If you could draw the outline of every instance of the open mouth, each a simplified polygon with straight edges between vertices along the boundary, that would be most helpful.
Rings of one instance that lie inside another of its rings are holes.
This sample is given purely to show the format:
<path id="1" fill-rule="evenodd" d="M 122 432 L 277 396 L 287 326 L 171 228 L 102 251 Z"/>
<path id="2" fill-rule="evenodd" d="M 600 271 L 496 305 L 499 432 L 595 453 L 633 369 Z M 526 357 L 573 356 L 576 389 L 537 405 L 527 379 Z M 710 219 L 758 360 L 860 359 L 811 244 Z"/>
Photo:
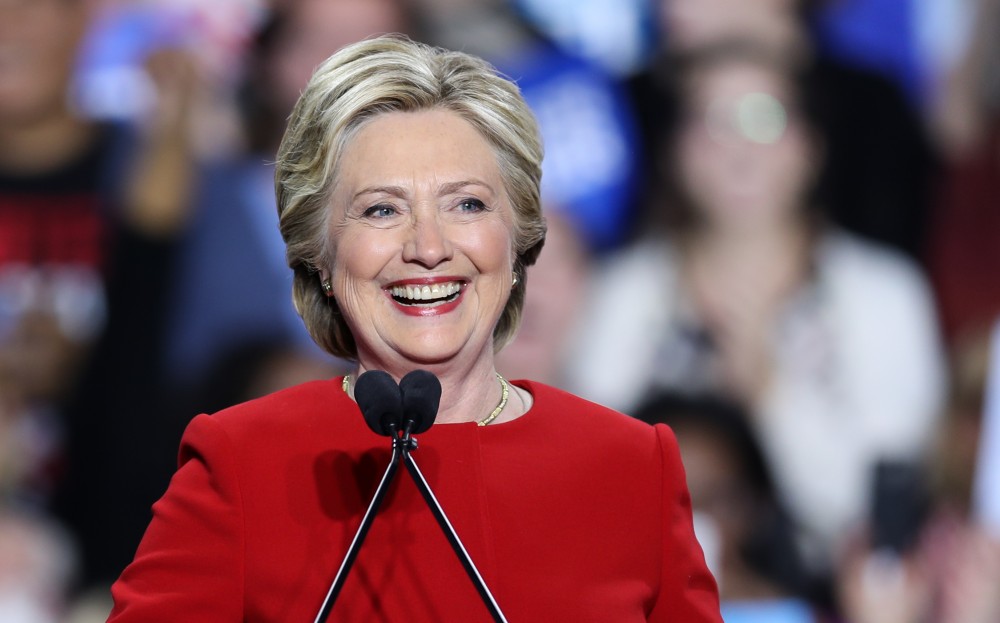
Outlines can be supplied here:
<path id="1" fill-rule="evenodd" d="M 457 299 L 462 289 L 462 284 L 458 282 L 448 282 L 426 285 L 406 285 L 394 286 L 389 290 L 394 301 L 401 305 L 415 307 L 433 307 L 449 303 Z"/>

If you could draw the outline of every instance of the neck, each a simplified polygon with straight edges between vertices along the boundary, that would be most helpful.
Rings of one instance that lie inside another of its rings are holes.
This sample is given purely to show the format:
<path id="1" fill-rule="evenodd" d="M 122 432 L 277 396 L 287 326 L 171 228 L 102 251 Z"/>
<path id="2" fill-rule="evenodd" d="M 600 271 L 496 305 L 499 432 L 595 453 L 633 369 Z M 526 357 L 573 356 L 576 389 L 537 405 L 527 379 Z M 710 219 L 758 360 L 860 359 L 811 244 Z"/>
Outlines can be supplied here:
<path id="1" fill-rule="evenodd" d="M 765 300 L 778 301 L 808 277 L 812 239 L 809 228 L 799 221 L 766 228 L 735 230 L 716 229 L 699 231 L 682 241 L 683 270 L 694 292 L 702 299 L 713 300 L 720 294 L 742 289 L 753 283 L 754 292 Z"/>
<path id="2" fill-rule="evenodd" d="M 797 263 L 808 251 L 811 240 L 810 229 L 804 221 L 796 219 L 788 219 L 765 226 L 736 228 L 704 227 L 693 232 L 682 242 L 686 255 L 696 260 L 722 266 L 759 266 L 763 264 L 784 263 L 793 258 Z"/>
<path id="3" fill-rule="evenodd" d="M 744 253 L 751 252 L 755 253 L 764 248 L 781 249 L 798 243 L 808 233 L 808 227 L 804 218 L 784 217 L 767 222 L 725 226 L 704 225 L 694 231 L 692 237 L 699 244 L 716 252 Z"/>
<path id="4" fill-rule="evenodd" d="M 10 172 L 27 174 L 43 172 L 59 166 L 71 160 L 86 149 L 94 135 L 94 124 L 78 118 L 66 110 L 49 116 L 44 119 L 26 123 L 13 122 L 7 123 L 0 121 L 0 167 Z"/>
<path id="5" fill-rule="evenodd" d="M 421 365 L 408 364 L 397 366 L 362 359 L 354 378 L 369 370 L 386 370 L 397 382 L 407 373 L 415 369 L 424 369 L 436 375 L 441 382 L 442 392 L 436 423 L 462 423 L 477 422 L 486 418 L 499 404 L 502 392 L 496 373 L 492 356 L 479 358 L 474 365 L 459 369 L 450 363 Z"/>

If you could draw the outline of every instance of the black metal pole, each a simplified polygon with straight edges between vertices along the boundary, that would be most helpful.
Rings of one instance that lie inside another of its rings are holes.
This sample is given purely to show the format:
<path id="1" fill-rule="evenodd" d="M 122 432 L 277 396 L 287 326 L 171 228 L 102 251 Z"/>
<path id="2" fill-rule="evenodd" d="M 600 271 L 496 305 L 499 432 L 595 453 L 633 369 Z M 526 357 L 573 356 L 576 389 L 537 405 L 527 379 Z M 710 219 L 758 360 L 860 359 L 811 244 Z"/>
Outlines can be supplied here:
<path id="1" fill-rule="evenodd" d="M 471 558 L 434 495 L 410 453 L 410 449 L 415 449 L 415 445 L 404 444 L 402 452 L 404 464 L 412 477 L 418 489 L 423 496 L 438 523 L 476 588 L 493 619 L 497 623 L 508 623 Z"/>
<path id="2" fill-rule="evenodd" d="M 401 448 L 404 441 L 394 436 L 392 455 L 388 466 L 374 494 L 370 504 L 336 575 L 316 618 L 314 623 L 324 623 L 328 617 L 331 611 L 370 528 L 390 482 L 394 478 L 402 455 Z"/>

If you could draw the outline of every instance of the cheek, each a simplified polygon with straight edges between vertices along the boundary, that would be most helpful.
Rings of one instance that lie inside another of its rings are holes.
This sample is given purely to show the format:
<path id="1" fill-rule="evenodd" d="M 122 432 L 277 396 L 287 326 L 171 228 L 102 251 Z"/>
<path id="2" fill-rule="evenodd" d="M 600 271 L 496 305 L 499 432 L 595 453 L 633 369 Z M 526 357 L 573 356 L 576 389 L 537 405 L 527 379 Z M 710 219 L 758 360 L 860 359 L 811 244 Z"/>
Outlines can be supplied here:
<path id="1" fill-rule="evenodd" d="M 811 185 L 814 166 L 808 146 L 796 137 L 790 137 L 782 144 L 757 149 L 750 147 L 735 147 L 731 149 L 710 145 L 708 139 L 689 139 L 681 142 L 678 151 L 677 179 L 682 188 L 696 204 L 709 208 L 721 202 L 725 204 L 730 192 L 751 193 L 783 203 L 801 198 Z"/>
<path id="2" fill-rule="evenodd" d="M 777 195 L 792 198 L 802 197 L 812 184 L 817 164 L 814 159 L 814 155 L 804 140 L 796 136 L 789 136 L 788 141 L 774 147 L 768 157 L 760 162 L 762 168 L 761 175 L 766 176 Z"/>
<path id="3" fill-rule="evenodd" d="M 675 155 L 676 167 L 675 177 L 680 187 L 697 203 L 701 203 L 709 199 L 713 194 L 713 189 L 717 190 L 720 183 L 724 183 L 726 179 L 724 162 L 720 155 L 719 150 L 713 149 L 707 138 L 688 135 L 680 141 Z"/>
<path id="4" fill-rule="evenodd" d="M 472 236 L 466 236 L 461 245 L 463 253 L 470 259 L 477 268 L 479 272 L 484 274 L 497 273 L 512 270 L 514 254 L 513 247 L 513 236 L 510 225 L 499 221 L 494 221 L 477 228 Z"/>
<path id="5" fill-rule="evenodd" d="M 334 281 L 347 282 L 373 279 L 378 276 L 382 269 L 399 250 L 399 245 L 383 232 L 370 231 L 345 232 L 333 238 L 331 255 L 334 259 L 332 268 Z"/>

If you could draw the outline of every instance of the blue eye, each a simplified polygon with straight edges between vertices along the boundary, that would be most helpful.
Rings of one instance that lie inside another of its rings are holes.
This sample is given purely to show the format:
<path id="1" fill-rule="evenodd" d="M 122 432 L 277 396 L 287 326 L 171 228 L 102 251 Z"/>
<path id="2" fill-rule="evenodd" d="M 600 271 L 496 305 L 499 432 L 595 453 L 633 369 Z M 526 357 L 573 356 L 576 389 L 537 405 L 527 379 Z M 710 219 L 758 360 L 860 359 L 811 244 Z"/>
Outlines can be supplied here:
<path id="1" fill-rule="evenodd" d="M 363 216 L 367 218 L 387 218 L 395 215 L 398 212 L 394 206 L 386 204 L 379 204 L 368 208 L 364 211 Z"/>
<path id="2" fill-rule="evenodd" d="M 470 198 L 461 201 L 458 206 L 461 211 L 466 212 L 479 212 L 485 210 L 486 206 L 481 200 Z"/>

